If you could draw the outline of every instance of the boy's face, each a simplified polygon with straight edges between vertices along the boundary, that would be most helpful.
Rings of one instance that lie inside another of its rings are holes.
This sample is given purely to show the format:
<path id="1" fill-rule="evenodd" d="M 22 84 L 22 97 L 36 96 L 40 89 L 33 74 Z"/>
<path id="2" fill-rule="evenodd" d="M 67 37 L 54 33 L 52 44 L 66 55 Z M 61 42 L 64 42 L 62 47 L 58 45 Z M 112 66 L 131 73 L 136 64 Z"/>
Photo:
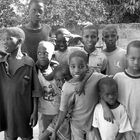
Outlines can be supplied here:
<path id="1" fill-rule="evenodd" d="M 95 50 L 95 46 L 98 41 L 99 37 L 98 39 L 98 34 L 96 29 L 87 29 L 83 30 L 83 41 L 86 49 L 91 52 Z"/>
<path id="2" fill-rule="evenodd" d="M 101 86 L 102 88 L 100 92 L 101 97 L 107 104 L 111 105 L 115 105 L 116 101 L 117 101 L 118 93 L 116 85 L 109 86 L 104 84 L 104 85 Z"/>
<path id="3" fill-rule="evenodd" d="M 43 46 L 43 45 L 39 45 L 41 46 L 38 46 L 37 54 L 38 62 L 43 66 L 45 66 L 49 64 L 49 58 L 48 57 L 49 53 L 46 48 L 46 47 Z"/>
<path id="4" fill-rule="evenodd" d="M 116 31 L 114 30 L 116 29 L 109 29 L 104 31 L 103 32 L 103 38 L 102 39 L 105 43 L 107 48 L 112 47 L 110 48 L 116 47 L 116 41 L 118 40 L 118 36 Z"/>
<path id="5" fill-rule="evenodd" d="M 33 2 L 30 6 L 29 11 L 29 16 L 31 20 L 31 21 L 36 22 L 38 22 L 42 20 L 44 13 L 44 4 L 42 2 L 38 2 L 38 3 Z"/>
<path id="6" fill-rule="evenodd" d="M 69 66 L 70 72 L 73 78 L 77 79 L 77 80 L 84 76 L 86 71 L 87 71 L 87 65 L 85 61 L 82 57 L 78 57 L 74 56 L 76 57 L 72 57 L 69 63 Z"/>
<path id="7" fill-rule="evenodd" d="M 60 33 L 58 37 L 57 35 L 56 42 L 56 47 L 59 51 L 64 52 L 67 48 L 67 43 L 65 37 L 62 35 Z"/>
<path id="8" fill-rule="evenodd" d="M 131 46 L 127 55 L 127 59 L 128 69 L 134 74 L 140 74 L 140 48 L 132 47 Z"/>
<path id="9" fill-rule="evenodd" d="M 18 43 L 19 39 L 13 36 L 8 33 L 6 33 L 6 42 L 5 40 L 6 51 L 7 53 L 11 53 L 15 51 L 16 50 L 18 50 Z"/>
<path id="10" fill-rule="evenodd" d="M 56 84 L 58 88 L 62 89 L 62 87 L 65 81 L 65 77 L 63 73 L 60 71 L 61 72 L 56 72 L 54 77 Z"/>

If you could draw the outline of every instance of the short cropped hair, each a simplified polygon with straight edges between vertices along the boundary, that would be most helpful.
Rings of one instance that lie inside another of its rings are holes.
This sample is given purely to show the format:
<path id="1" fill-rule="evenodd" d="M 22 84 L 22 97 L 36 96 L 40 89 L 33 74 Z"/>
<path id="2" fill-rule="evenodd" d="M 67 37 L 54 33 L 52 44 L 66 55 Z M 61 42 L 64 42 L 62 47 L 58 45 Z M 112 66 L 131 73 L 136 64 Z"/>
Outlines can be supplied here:
<path id="1" fill-rule="evenodd" d="M 85 26 L 84 26 L 82 30 L 82 34 L 83 34 L 85 30 L 92 30 L 92 29 L 96 30 L 98 36 L 99 32 L 98 27 L 97 25 L 90 24 Z"/>
<path id="2" fill-rule="evenodd" d="M 127 46 L 127 55 L 129 52 L 130 48 L 135 47 L 136 48 L 140 48 L 140 40 L 133 40 L 135 41 L 131 41 Z"/>
<path id="3" fill-rule="evenodd" d="M 65 64 L 61 64 L 55 67 L 53 73 L 55 79 L 55 76 L 57 72 L 61 72 L 64 76 L 66 81 L 70 80 L 72 77 L 69 70 L 69 66 Z"/>
<path id="4" fill-rule="evenodd" d="M 111 29 L 113 29 L 116 34 L 118 34 L 117 27 L 114 25 L 108 25 L 103 29 L 102 34 L 103 36 L 106 30 L 107 31 Z"/>
<path id="5" fill-rule="evenodd" d="M 79 50 L 76 51 L 71 53 L 69 57 L 68 63 L 70 63 L 71 59 L 74 57 L 78 57 L 83 58 L 86 64 L 88 63 L 88 58 L 87 54 L 83 51 Z"/>
<path id="6" fill-rule="evenodd" d="M 38 3 L 43 3 L 44 5 L 44 1 L 42 0 L 30 0 L 29 5 L 28 3 L 28 7 L 29 9 L 34 2 L 35 4 Z"/>
<path id="7" fill-rule="evenodd" d="M 25 39 L 25 34 L 23 30 L 21 28 L 17 27 L 9 27 L 7 28 L 6 29 L 6 33 L 10 34 L 12 36 L 22 40 L 23 43 Z"/>
<path id="8" fill-rule="evenodd" d="M 51 42 L 47 41 L 40 41 L 38 47 L 41 46 L 45 47 L 46 48 L 48 53 L 49 53 L 48 56 L 49 60 L 50 60 L 54 52 L 54 48 L 55 48 L 53 44 Z"/>
<path id="9" fill-rule="evenodd" d="M 118 87 L 116 81 L 111 77 L 107 77 L 109 76 L 105 77 L 99 80 L 97 84 L 97 88 L 98 92 L 100 92 L 102 88 L 103 85 L 106 85 L 110 87 L 114 85 L 115 85 L 118 90 Z"/>

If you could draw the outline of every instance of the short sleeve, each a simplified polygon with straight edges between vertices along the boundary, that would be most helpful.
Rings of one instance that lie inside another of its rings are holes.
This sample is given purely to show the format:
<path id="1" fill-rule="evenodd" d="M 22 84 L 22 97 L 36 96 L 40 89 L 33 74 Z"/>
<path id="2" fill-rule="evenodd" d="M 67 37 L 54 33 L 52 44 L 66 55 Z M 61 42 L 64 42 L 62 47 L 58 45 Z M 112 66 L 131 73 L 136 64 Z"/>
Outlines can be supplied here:
<path id="1" fill-rule="evenodd" d="M 119 132 L 121 133 L 129 131 L 133 130 L 132 129 L 128 116 L 125 108 L 123 106 L 123 111 L 122 111 L 120 120 L 119 125 Z"/>
<path id="2" fill-rule="evenodd" d="M 108 61 L 107 58 L 103 52 L 102 55 L 103 59 L 102 57 L 103 61 L 103 62 L 101 70 L 102 71 L 106 70 Z"/>
<path id="3" fill-rule="evenodd" d="M 92 126 L 96 128 L 100 127 L 99 126 L 98 113 L 99 107 L 100 106 L 96 105 L 93 116 L 93 121 Z"/>
<path id="4" fill-rule="evenodd" d="M 32 84 L 31 82 L 32 86 L 32 96 L 35 97 L 41 97 L 43 92 L 42 89 L 41 85 L 39 81 L 38 77 L 35 66 L 33 66 L 32 71 L 32 82 L 31 80 Z"/>
<path id="5" fill-rule="evenodd" d="M 67 81 L 66 84 L 65 82 L 62 88 L 61 98 L 60 107 L 60 111 L 67 111 L 69 105 L 69 101 L 74 93 L 74 92 L 71 86 Z"/>

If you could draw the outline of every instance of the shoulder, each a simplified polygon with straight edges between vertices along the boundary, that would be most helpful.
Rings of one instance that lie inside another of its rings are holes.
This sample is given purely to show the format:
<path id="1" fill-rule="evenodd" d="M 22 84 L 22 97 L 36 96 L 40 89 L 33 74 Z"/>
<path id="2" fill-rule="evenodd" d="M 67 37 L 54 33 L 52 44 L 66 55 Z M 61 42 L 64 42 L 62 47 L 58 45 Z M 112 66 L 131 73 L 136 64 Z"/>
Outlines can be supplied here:
<path id="1" fill-rule="evenodd" d="M 35 65 L 34 60 L 26 54 L 24 54 L 23 59 L 24 59 L 24 63 L 27 65 L 31 66 L 32 67 Z"/>
<path id="2" fill-rule="evenodd" d="M 118 72 L 118 74 L 117 72 L 113 78 L 115 79 L 118 79 L 124 77 L 125 76 L 124 72 Z"/>

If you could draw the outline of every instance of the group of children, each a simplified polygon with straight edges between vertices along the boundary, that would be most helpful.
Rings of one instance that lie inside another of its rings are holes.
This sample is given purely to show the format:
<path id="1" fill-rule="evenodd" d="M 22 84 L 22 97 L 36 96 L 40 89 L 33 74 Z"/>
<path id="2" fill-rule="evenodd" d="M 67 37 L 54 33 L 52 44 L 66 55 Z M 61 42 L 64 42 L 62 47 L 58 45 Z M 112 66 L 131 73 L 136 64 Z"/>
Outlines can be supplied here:
<path id="1" fill-rule="evenodd" d="M 126 50 L 121 49 L 117 44 L 118 36 L 117 29 L 113 26 L 108 26 L 103 29 L 102 36 L 102 40 L 106 43 L 106 48 L 102 51 L 98 51 L 95 46 L 98 41 L 98 28 L 93 25 L 85 26 L 82 31 L 82 39 L 83 47 L 69 47 L 62 28 L 58 29 L 56 33 L 56 43 L 55 45 L 48 41 L 49 31 L 49 26 L 45 33 L 44 26 L 41 26 L 40 19 L 43 13 L 44 5 L 41 1 L 31 1 L 29 5 L 30 22 L 26 25 L 21 27 L 11 27 L 6 29 L 6 43 L 5 43 L 7 55 L 1 58 L 0 59 L 0 127 L 0 131 L 5 131 L 5 140 L 15 140 L 19 137 L 23 140 L 31 140 L 33 137 L 33 132 L 32 128 L 36 125 L 38 120 L 39 126 L 39 140 L 57 140 L 55 139 L 65 140 L 140 140 L 140 121 L 139 108 L 140 104 L 139 100 L 140 66 L 140 41 L 136 40 L 129 43 Z"/>

